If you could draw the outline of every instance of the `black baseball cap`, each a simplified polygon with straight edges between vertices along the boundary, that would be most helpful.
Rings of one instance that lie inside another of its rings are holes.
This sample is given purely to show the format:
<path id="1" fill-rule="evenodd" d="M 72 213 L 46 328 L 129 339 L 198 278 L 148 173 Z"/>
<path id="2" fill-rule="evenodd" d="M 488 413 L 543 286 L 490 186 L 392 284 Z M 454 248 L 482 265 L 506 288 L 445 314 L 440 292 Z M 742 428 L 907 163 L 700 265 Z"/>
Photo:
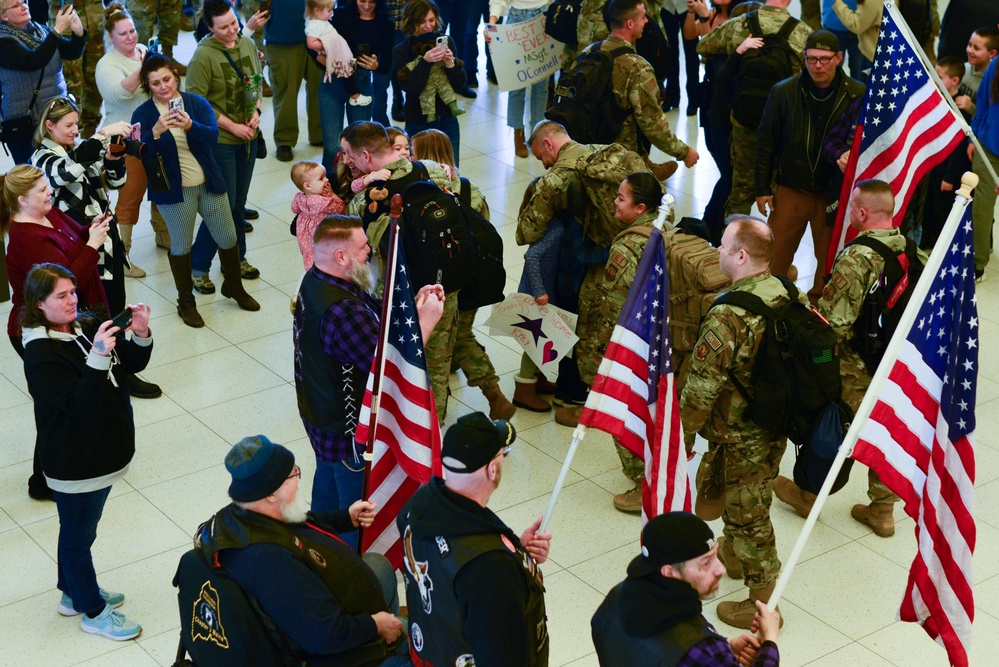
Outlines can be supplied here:
<path id="1" fill-rule="evenodd" d="M 448 470 L 459 473 L 472 473 L 486 465 L 503 449 L 510 446 L 516 438 L 516 432 L 512 424 L 505 420 L 492 421 L 484 413 L 476 412 L 461 417 L 447 431 L 443 439 L 442 452 L 442 464 Z"/>
<path id="2" fill-rule="evenodd" d="M 713 533 L 707 523 L 694 514 L 687 512 L 670 512 L 655 517 L 648 522 L 642 532 L 642 553 L 631 561 L 627 570 L 628 577 L 640 578 L 657 571 L 661 569 L 663 565 L 680 563 L 700 556 L 711 550 L 716 544 Z"/>

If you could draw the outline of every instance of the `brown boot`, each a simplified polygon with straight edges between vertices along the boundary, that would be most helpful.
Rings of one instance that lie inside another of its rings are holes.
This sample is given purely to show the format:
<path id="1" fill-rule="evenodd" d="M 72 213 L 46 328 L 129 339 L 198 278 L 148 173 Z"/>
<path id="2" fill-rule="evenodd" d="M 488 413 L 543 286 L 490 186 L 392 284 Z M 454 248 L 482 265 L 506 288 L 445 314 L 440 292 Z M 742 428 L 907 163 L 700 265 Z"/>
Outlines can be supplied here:
<path id="1" fill-rule="evenodd" d="M 261 88 L 261 96 L 268 98 L 273 97 L 273 89 L 265 78 L 264 80 L 263 78 Z"/>
<path id="2" fill-rule="evenodd" d="M 647 164 L 658 181 L 664 182 L 676 172 L 678 167 L 678 162 L 674 161 L 669 161 L 662 163 L 657 163 L 647 160 Z"/>
<path id="3" fill-rule="evenodd" d="M 783 476 L 778 476 L 774 482 L 773 489 L 776 496 L 783 502 L 791 506 L 802 518 L 807 518 L 816 499 L 816 495 L 802 489 L 796 485 L 794 481 Z"/>
<path id="4" fill-rule="evenodd" d="M 761 588 L 750 588 L 749 598 L 738 602 L 724 601 L 719 603 L 716 610 L 719 619 L 730 626 L 747 630 L 751 629 L 757 610 L 755 602 L 759 600 L 767 602 L 774 591 L 775 582 Z M 783 620 L 781 616 L 779 627 L 783 627 Z M 779 615 L 779 606 L 776 610 Z"/>
<path id="5" fill-rule="evenodd" d="M 187 73 L 187 66 L 175 59 L 173 52 L 174 46 L 172 45 L 162 45 L 162 50 L 163 54 L 170 58 L 174 65 L 176 71 L 179 76 L 185 76 Z"/>
<path id="6" fill-rule="evenodd" d="M 551 411 L 551 404 L 538 396 L 536 392 L 536 386 L 537 380 L 533 378 L 527 379 L 515 377 L 515 391 L 512 403 L 516 407 L 525 409 L 532 412 L 544 413 Z"/>
<path id="7" fill-rule="evenodd" d="M 893 505 L 884 503 L 872 503 L 868 505 L 858 504 L 853 506 L 851 514 L 854 519 L 870 527 L 878 537 L 890 537 L 894 535 L 895 531 L 893 516 Z"/>
<path id="8" fill-rule="evenodd" d="M 614 506 L 617 510 L 628 513 L 641 514 L 643 498 L 641 482 L 636 482 L 634 488 L 626 492 L 613 496 L 613 502 Z"/>
<path id="9" fill-rule="evenodd" d="M 557 387 L 555 383 L 548 381 L 541 371 L 538 371 L 534 374 L 537 381 L 535 388 L 535 392 L 538 394 L 545 394 L 550 395 L 555 393 Z"/>
<path id="10" fill-rule="evenodd" d="M 129 255 L 132 245 L 132 234 L 134 225 L 128 225 L 118 224 L 119 233 L 125 250 L 125 257 L 128 265 L 124 267 L 124 274 L 126 277 L 137 278 L 146 277 L 146 272 L 134 263 Z"/>
<path id="11" fill-rule="evenodd" d="M 742 580 L 744 576 L 744 571 L 741 563 L 738 559 L 734 552 L 734 548 L 731 542 L 723 535 L 718 538 L 718 547 L 717 554 L 719 559 L 726 568 L 728 576 L 733 579 Z"/>
<path id="12" fill-rule="evenodd" d="M 177 307 L 178 313 L 186 325 L 195 328 L 203 328 L 205 324 L 196 307 L 196 301 L 193 295 L 192 262 L 190 253 L 180 256 L 168 254 L 170 266 L 178 293 Z"/>
<path id="13" fill-rule="evenodd" d="M 514 144 L 516 157 L 527 158 L 530 154 L 526 143 L 525 132 L 523 128 L 514 129 Z"/>
<path id="14" fill-rule="evenodd" d="M 489 403 L 489 418 L 494 421 L 499 420 L 509 420 L 516 413 L 516 407 L 503 395 L 497 383 L 488 387 L 483 387 L 482 391 Z"/>
<path id="15" fill-rule="evenodd" d="M 151 213 L 150 222 L 155 234 L 155 242 L 158 247 L 163 248 L 169 251 L 171 247 L 171 240 L 168 228 L 164 220 L 155 203 L 151 203 L 150 206 Z"/>
<path id="16" fill-rule="evenodd" d="M 220 293 L 225 297 L 234 299 L 241 309 L 249 311 L 260 311 L 260 304 L 246 292 L 242 284 L 238 246 L 234 246 L 226 250 L 220 249 L 218 253 L 223 271 L 223 282 Z"/>
<path id="17" fill-rule="evenodd" d="M 574 428 L 578 426 L 583 406 L 574 406 L 570 407 L 564 407 L 555 411 L 555 420 L 558 424 Z"/>

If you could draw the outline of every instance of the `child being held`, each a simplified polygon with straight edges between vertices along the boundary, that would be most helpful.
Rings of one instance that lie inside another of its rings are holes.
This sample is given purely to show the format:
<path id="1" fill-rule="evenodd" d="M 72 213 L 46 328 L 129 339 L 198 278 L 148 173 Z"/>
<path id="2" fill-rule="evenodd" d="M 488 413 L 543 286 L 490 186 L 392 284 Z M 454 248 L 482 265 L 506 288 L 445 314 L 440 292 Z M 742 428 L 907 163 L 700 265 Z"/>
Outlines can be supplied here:
<path id="1" fill-rule="evenodd" d="M 317 227 L 327 216 L 342 214 L 345 210 L 345 203 L 334 193 L 324 167 L 320 164 L 308 161 L 301 161 L 293 165 L 291 172 L 291 179 L 300 192 L 295 195 L 291 205 L 292 212 L 298 216 L 296 231 L 296 235 L 303 258 L 304 269 L 308 271 L 314 264 L 313 238 Z"/>
<path id="2" fill-rule="evenodd" d="M 427 122 L 433 122 L 437 120 L 436 111 L 436 99 L 438 95 L 454 116 L 462 115 L 464 111 L 457 104 L 457 97 L 444 70 L 446 66 L 442 60 L 432 64 L 426 85 L 419 95 L 419 100 L 422 114 L 426 117 Z M 436 41 L 440 35 L 434 31 L 415 38 L 412 44 L 412 51 L 418 56 L 398 72 L 399 81 L 404 82 L 412 71 L 422 62 L 426 53 L 434 49 L 447 49 L 447 47 L 437 46 Z M 460 68 L 464 66 L 463 61 L 455 58 L 452 65 Z"/>
<path id="3" fill-rule="evenodd" d="M 355 59 L 351 50 L 345 39 L 341 36 L 329 21 L 333 14 L 334 0 L 307 0 L 306 5 L 307 9 L 305 31 L 307 48 L 326 55 L 326 70 L 323 82 L 329 82 L 333 77 L 342 78 L 346 89 L 350 96 L 349 103 L 354 106 L 369 106 L 372 100 L 370 96 L 360 94 L 354 74 Z"/>
<path id="4" fill-rule="evenodd" d="M 974 117 L 976 107 L 975 98 L 984 73 L 990 62 L 999 52 L 999 30 L 994 26 L 986 26 L 973 31 L 966 48 L 967 61 L 961 83 L 971 90 L 971 95 L 963 94 L 958 96 L 955 101 L 960 109 Z"/>

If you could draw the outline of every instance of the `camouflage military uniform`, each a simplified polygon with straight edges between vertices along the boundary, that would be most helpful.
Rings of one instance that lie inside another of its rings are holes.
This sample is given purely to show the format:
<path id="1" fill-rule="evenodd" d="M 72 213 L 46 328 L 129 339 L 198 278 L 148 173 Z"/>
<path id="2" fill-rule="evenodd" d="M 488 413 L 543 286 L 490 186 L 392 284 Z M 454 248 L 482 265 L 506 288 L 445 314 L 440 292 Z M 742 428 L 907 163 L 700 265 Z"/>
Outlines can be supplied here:
<path id="1" fill-rule="evenodd" d="M 699 433 L 709 441 L 709 457 L 721 459 L 725 488 L 724 532 L 744 570 L 746 585 L 753 589 L 765 588 L 776 580 L 780 567 L 770 515 L 773 485 L 786 444 L 786 439 L 780 438 L 743 417 L 748 405 L 735 386 L 729 373 L 746 386 L 752 386 L 751 373 L 765 330 L 765 318 L 731 305 L 720 305 L 711 309 L 701 326 L 698 341 L 690 360 L 689 375 L 680 398 L 681 419 L 685 432 Z M 787 302 L 787 294 L 781 283 L 766 272 L 737 281 L 731 290 L 754 293 L 772 307 Z M 804 294 L 799 294 L 802 303 L 807 304 Z"/>
<path id="2" fill-rule="evenodd" d="M 446 411 L 451 361 L 457 335 L 457 322 L 458 316 L 457 299 L 458 293 L 454 292 L 446 295 L 442 317 L 425 345 L 425 350 L 428 369 L 435 397 L 439 421 L 442 425 Z M 380 253 L 380 244 L 383 234 L 388 230 L 389 218 L 388 214 L 384 214 L 369 224 L 366 233 L 379 265 L 379 275 L 384 275 L 384 259 Z M 460 182 L 456 175 L 452 180 L 438 163 L 431 161 L 421 161 L 427 169 L 430 179 L 440 187 L 456 192 Z M 412 171 L 412 163 L 403 157 L 384 166 L 391 172 L 390 180 L 401 178 Z M 346 213 L 350 215 L 362 216 L 366 208 L 365 191 L 361 191 L 348 203 Z"/>
<path id="3" fill-rule="evenodd" d="M 624 121 L 615 142 L 643 156 L 649 154 L 646 146 L 639 139 L 639 132 L 663 152 L 680 160 L 685 158 L 689 148 L 672 133 L 666 115 L 663 111 L 659 85 L 651 65 L 635 52 L 616 58 L 612 72 L 612 87 L 618 108 L 631 111 Z M 609 36 L 601 42 L 599 46 L 593 45 L 587 48 L 600 48 L 604 53 L 623 47 L 634 50 L 632 45 L 617 36 Z"/>
<path id="4" fill-rule="evenodd" d="M 561 148 L 553 165 L 540 177 L 533 196 L 518 219 L 516 234 L 517 245 L 526 245 L 535 243 L 543 237 L 549 222 L 556 214 L 568 208 L 567 193 L 572 183 L 581 184 L 576 167 L 579 159 L 589 155 L 600 147 L 593 145 L 585 145 L 570 141 Z"/>
<path id="5" fill-rule="evenodd" d="M 730 147 L 733 175 L 732 187 L 724 209 L 725 216 L 735 213 L 749 214 L 755 201 L 754 164 L 757 142 L 757 128 L 747 128 L 732 118 L 731 123 Z M 728 21 L 701 38 L 697 46 L 697 53 L 704 56 L 733 54 L 751 32 L 746 18 Z M 800 73 L 804 65 L 804 46 L 811 29 L 804 23 L 799 23 L 787 39 L 792 52 L 791 64 L 794 74 Z M 763 6 L 758 13 L 761 29 L 765 35 L 778 33 L 783 23 L 791 17 L 786 9 L 773 6 Z"/>
<path id="6" fill-rule="evenodd" d="M 871 382 L 873 369 L 869 369 L 851 344 L 854 337 L 854 323 L 859 319 L 866 294 L 882 272 L 885 263 L 877 252 L 864 246 L 854 245 L 843 249 L 836 258 L 829 280 L 818 303 L 818 310 L 827 319 L 838 337 L 842 380 L 843 400 L 856 412 Z M 868 496 L 873 503 L 892 504 L 900 499 L 884 485 L 872 469 L 868 471 L 869 485 Z M 905 239 L 898 229 L 861 231 L 860 236 L 869 236 L 884 243 L 893 251 L 900 254 L 905 248 Z"/>
<path id="7" fill-rule="evenodd" d="M 96 63 L 105 55 L 103 4 L 97 0 L 76 0 L 75 7 L 87 36 L 86 45 L 81 59 L 63 61 L 63 70 L 68 90 L 76 99 L 80 111 L 79 128 L 81 137 L 88 138 L 96 131 L 100 123 L 103 99 L 96 83 Z M 61 7 L 61 2 L 57 0 L 50 0 L 50 15 L 55 18 Z"/>
<path id="8" fill-rule="evenodd" d="M 158 25 L 157 38 L 161 46 L 166 47 L 177 46 L 183 0 L 128 0 L 128 9 L 134 21 L 139 41 L 145 45 L 154 34 L 154 22 Z"/>
<path id="9" fill-rule="evenodd" d="M 581 0 L 577 23 L 577 33 L 578 47 L 573 50 L 573 54 L 577 53 L 597 41 L 605 39 L 610 33 L 609 27 L 604 19 L 603 8 L 608 4 L 608 0 Z M 664 34 L 667 34 L 661 18 L 662 0 L 642 0 L 645 6 L 648 19 L 657 23 Z"/>

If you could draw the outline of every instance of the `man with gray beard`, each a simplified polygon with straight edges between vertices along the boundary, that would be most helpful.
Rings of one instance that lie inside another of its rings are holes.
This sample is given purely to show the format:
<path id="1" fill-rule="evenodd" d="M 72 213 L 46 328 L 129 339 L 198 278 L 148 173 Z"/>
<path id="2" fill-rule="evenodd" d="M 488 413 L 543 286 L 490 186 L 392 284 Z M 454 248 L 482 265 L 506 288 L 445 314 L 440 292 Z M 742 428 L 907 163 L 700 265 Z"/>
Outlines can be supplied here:
<path id="1" fill-rule="evenodd" d="M 346 509 L 325 513 L 308 512 L 308 502 L 298 493 L 301 473 L 290 450 L 260 434 L 237 442 L 225 457 L 225 466 L 233 478 L 228 490 L 233 501 L 200 526 L 194 543 L 206 561 L 232 579 L 269 617 L 284 641 L 275 641 L 278 652 L 291 651 L 295 664 L 337 664 L 394 666 L 405 664 L 404 624 L 398 617 L 399 602 L 394 569 L 385 557 L 375 554 L 360 556 L 337 536 L 372 524 L 376 504 L 358 500 Z"/>
<path id="2" fill-rule="evenodd" d="M 371 249 L 358 216 L 329 216 L 317 227 L 314 237 L 314 265 L 301 281 L 294 316 L 294 370 L 299 412 L 316 456 L 317 464 L 312 493 L 312 512 L 324 512 L 347 508 L 361 498 L 364 477 L 363 444 L 355 442 L 354 436 L 366 383 L 379 337 L 381 304 L 371 293 L 377 281 L 369 259 Z M 442 316 L 444 297 L 442 286 L 434 285 L 422 288 L 415 297 L 424 342 Z M 356 548 L 356 533 L 342 538 Z"/>

